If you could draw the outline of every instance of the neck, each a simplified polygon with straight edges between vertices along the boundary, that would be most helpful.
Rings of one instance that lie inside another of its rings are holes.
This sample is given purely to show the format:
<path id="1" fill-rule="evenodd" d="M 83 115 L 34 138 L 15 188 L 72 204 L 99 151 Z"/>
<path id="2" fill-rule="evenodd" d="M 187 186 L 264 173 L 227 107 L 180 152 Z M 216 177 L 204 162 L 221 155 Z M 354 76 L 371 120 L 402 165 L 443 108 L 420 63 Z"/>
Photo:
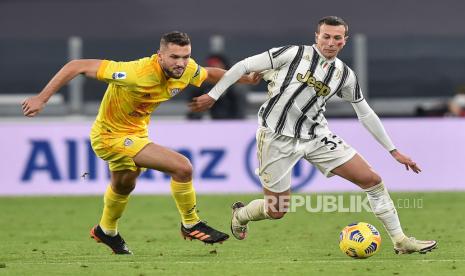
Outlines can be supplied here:
<path id="1" fill-rule="evenodd" d="M 157 54 L 157 60 L 156 62 L 160 68 L 163 73 L 163 74 L 165 78 L 165 79 L 169 79 L 170 77 L 169 72 L 168 74 L 164 67 L 160 61 L 160 54 Z"/>
<path id="2" fill-rule="evenodd" d="M 171 78 L 169 74 L 168 72 L 167 74 L 167 72 L 163 67 L 162 65 L 161 68 L 166 79 L 167 79 Z"/>
<path id="3" fill-rule="evenodd" d="M 161 65 L 163 64 L 159 64 L 164 76 L 165 76 L 165 80 L 166 79 L 172 78 L 171 74 Z"/>
<path id="4" fill-rule="evenodd" d="M 320 55 L 321 57 L 322 55 L 325 59 L 330 60 L 332 60 L 336 58 L 336 56 L 329 57 L 325 55 L 324 54 L 322 50 L 318 45 L 319 44 L 315 44 L 315 47 L 318 51 Z"/>

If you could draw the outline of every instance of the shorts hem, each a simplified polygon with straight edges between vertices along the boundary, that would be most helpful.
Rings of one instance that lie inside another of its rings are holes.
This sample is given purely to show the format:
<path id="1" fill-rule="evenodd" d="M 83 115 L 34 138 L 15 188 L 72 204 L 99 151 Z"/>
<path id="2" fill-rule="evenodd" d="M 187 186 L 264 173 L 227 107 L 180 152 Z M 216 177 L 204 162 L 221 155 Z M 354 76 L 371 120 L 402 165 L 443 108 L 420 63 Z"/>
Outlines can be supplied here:
<path id="1" fill-rule="evenodd" d="M 288 188 L 281 191 L 277 189 L 275 189 L 265 186 L 262 184 L 262 187 L 267 190 L 274 193 L 282 193 L 286 191 L 291 189 L 291 187 L 288 187 Z"/>
<path id="2" fill-rule="evenodd" d="M 339 162 L 335 163 L 332 167 L 326 169 L 326 171 L 322 174 L 326 177 L 329 178 L 335 175 L 331 172 L 331 171 L 340 166 L 344 164 L 354 157 L 357 153 L 354 149 L 351 153 L 343 158 L 341 158 Z"/>
<path id="3" fill-rule="evenodd" d="M 150 144 L 154 143 L 150 141 L 147 142 L 147 143 L 140 147 L 140 148 L 133 151 L 135 153 L 133 154 L 127 155 L 131 158 L 133 158 L 138 154 Z"/>

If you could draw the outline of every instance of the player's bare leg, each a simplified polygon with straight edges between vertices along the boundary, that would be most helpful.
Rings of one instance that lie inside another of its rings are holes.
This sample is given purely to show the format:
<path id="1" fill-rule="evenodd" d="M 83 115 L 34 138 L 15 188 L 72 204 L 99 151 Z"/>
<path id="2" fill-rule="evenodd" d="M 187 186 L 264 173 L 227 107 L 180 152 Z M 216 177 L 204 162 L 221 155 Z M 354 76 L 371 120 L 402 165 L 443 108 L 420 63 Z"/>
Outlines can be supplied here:
<path id="1" fill-rule="evenodd" d="M 403 232 L 397 212 L 393 202 L 390 197 L 389 194 L 380 177 L 358 153 L 352 159 L 340 166 L 334 169 L 332 172 L 354 183 L 363 189 L 367 194 L 368 199 L 373 212 L 378 219 L 382 222 L 390 237 L 393 243 L 396 253 L 412 253 L 414 252 L 425 253 L 437 247 L 437 241 L 422 241 L 407 237 Z"/>
<path id="2" fill-rule="evenodd" d="M 201 221 L 197 214 L 196 207 L 196 196 L 192 181 L 192 166 L 189 160 L 184 156 L 174 151 L 159 145 L 153 143 L 149 144 L 135 156 L 133 160 L 138 166 L 152 169 L 164 172 L 171 176 L 171 191 L 182 219 L 181 228 L 181 232 L 184 238 L 197 239 L 210 244 L 218 242 L 222 242 L 230 237 L 226 234 L 218 231 L 207 225 Z"/>

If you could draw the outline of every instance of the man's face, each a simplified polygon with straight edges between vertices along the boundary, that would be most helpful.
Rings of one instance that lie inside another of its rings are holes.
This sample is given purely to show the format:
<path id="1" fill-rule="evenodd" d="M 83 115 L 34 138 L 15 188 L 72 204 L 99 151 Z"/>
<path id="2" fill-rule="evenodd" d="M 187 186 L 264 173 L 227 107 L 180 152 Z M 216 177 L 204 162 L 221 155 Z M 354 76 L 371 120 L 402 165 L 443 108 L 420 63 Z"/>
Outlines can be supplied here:
<path id="1" fill-rule="evenodd" d="M 344 46 L 346 42 L 347 38 L 345 35 L 345 29 L 344 25 L 334 26 L 324 24 L 319 27 L 319 33 L 315 33 L 316 44 L 318 49 L 322 53 L 325 58 L 330 59 L 336 57 L 339 52 Z"/>
<path id="2" fill-rule="evenodd" d="M 191 53 L 191 45 L 180 46 L 169 42 L 166 46 L 161 46 L 158 52 L 158 61 L 161 66 L 167 77 L 171 78 L 175 78 L 177 79 L 181 77 L 184 72 L 189 60 Z"/>

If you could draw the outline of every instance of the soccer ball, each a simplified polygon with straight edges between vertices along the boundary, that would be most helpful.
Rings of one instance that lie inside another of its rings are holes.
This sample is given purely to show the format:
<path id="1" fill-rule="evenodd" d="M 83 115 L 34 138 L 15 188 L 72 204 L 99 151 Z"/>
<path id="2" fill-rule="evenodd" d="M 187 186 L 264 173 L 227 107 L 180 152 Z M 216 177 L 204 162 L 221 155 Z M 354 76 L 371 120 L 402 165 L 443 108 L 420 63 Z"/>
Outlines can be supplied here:
<path id="1" fill-rule="evenodd" d="M 339 241 L 339 246 L 342 252 L 349 256 L 353 258 L 367 258 L 375 254 L 380 249 L 381 241 L 381 237 L 378 230 L 372 225 L 364 222 L 359 222 L 357 223 L 349 224 L 340 232 Z"/>

